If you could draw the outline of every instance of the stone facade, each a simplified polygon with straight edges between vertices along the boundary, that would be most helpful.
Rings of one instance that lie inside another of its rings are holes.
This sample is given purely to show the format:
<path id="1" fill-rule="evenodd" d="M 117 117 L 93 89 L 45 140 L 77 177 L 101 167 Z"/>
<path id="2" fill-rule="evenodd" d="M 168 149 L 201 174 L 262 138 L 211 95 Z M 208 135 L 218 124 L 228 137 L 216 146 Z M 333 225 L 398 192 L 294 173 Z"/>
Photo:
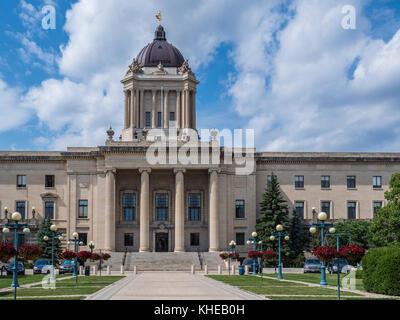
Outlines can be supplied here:
<path id="1" fill-rule="evenodd" d="M 246 241 L 254 230 L 259 206 L 268 178 L 272 171 L 278 176 L 282 191 L 290 206 L 308 221 L 313 220 L 311 207 L 328 210 L 332 220 L 351 219 L 372 219 L 375 205 L 385 205 L 384 194 L 392 174 L 400 169 L 400 153 L 279 153 L 267 152 L 255 153 L 255 169 L 250 175 L 235 175 L 235 164 L 224 163 L 223 156 L 219 165 L 206 164 L 186 165 L 170 163 L 151 166 L 145 157 L 151 142 L 147 138 L 149 130 L 157 128 L 167 130 L 172 127 L 177 129 L 179 144 L 186 140 L 186 129 L 196 129 L 196 90 L 199 83 L 186 60 L 181 66 L 157 67 L 147 67 L 134 60 L 122 82 L 125 99 L 125 115 L 123 132 L 119 141 L 114 141 L 112 128 L 107 132 L 109 137 L 104 146 L 89 148 L 69 148 L 64 152 L 26 152 L 0 151 L 0 205 L 2 209 L 0 221 L 3 226 L 13 211 L 25 209 L 25 218 L 33 232 L 26 238 L 25 242 L 33 242 L 39 221 L 43 219 L 47 213 L 68 239 L 76 230 L 88 244 L 93 239 L 97 248 L 109 251 L 132 251 L 136 252 L 157 251 L 214 251 L 225 250 L 231 240 L 236 240 L 239 252 L 247 251 Z"/>

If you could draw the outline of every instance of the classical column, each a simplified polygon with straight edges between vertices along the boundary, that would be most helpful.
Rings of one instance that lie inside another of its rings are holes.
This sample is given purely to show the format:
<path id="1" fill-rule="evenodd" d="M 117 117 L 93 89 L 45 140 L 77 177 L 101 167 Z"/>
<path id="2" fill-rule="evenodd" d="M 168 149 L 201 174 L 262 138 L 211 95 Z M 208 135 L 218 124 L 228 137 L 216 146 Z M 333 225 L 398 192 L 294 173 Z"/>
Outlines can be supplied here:
<path id="1" fill-rule="evenodd" d="M 114 171 L 110 169 L 106 171 L 105 192 L 105 235 L 104 233 L 105 240 L 105 244 L 104 249 L 108 251 L 115 251 L 115 175 Z"/>
<path id="2" fill-rule="evenodd" d="M 168 106 L 168 102 L 169 90 L 165 90 L 164 95 L 164 109 L 163 113 L 164 119 L 164 128 L 169 128 L 169 117 Z"/>
<path id="3" fill-rule="evenodd" d="M 189 128 L 191 127 L 190 122 L 190 91 L 188 90 L 186 90 L 185 103 L 185 128 Z"/>
<path id="4" fill-rule="evenodd" d="M 125 107 L 124 124 L 124 129 L 130 128 L 129 127 L 130 120 L 129 117 L 129 99 L 128 92 L 126 91 L 124 91 L 125 95 Z"/>
<path id="5" fill-rule="evenodd" d="M 191 111 L 192 127 L 194 129 L 196 129 L 196 91 L 192 91 L 192 107 Z"/>
<path id="6" fill-rule="evenodd" d="M 130 104 L 131 104 L 130 109 L 130 127 L 135 127 L 135 104 L 134 89 L 133 89 L 129 92 L 131 93 Z"/>
<path id="7" fill-rule="evenodd" d="M 139 111 L 140 107 L 139 96 L 139 89 L 136 89 L 135 92 L 135 127 L 138 128 L 140 127 Z"/>
<path id="8" fill-rule="evenodd" d="M 184 89 L 181 93 L 181 128 L 186 128 L 185 121 L 186 117 L 185 116 L 186 112 L 185 105 L 186 100 L 185 97 L 186 92 Z"/>
<path id="9" fill-rule="evenodd" d="M 149 252 L 149 205 L 150 207 L 149 198 L 149 174 L 152 170 L 148 168 L 143 169 L 138 170 L 141 174 L 141 181 L 140 204 L 140 252 Z"/>
<path id="10" fill-rule="evenodd" d="M 144 91 L 142 88 L 140 91 L 140 112 L 139 110 L 140 114 L 140 122 L 139 126 L 140 128 L 144 128 L 145 126 L 145 122 L 144 117 L 145 113 L 144 96 Z"/>
<path id="11" fill-rule="evenodd" d="M 219 251 L 219 237 L 218 230 L 219 232 L 218 201 L 218 169 L 209 169 L 210 177 L 209 193 L 210 201 L 209 227 L 209 246 L 210 244 L 209 251 L 211 252 L 215 252 Z"/>
<path id="12" fill-rule="evenodd" d="M 180 95 L 181 94 L 180 90 L 176 90 L 176 123 L 176 128 L 181 128 L 181 115 L 180 104 L 181 100 Z"/>
<path id="13" fill-rule="evenodd" d="M 156 120 L 157 118 L 156 101 L 156 91 L 154 90 L 152 90 L 152 128 L 156 128 L 157 126 Z"/>
<path id="14" fill-rule="evenodd" d="M 176 174 L 175 187 L 175 247 L 174 252 L 185 252 L 184 239 L 184 211 L 185 213 L 184 206 L 184 175 L 185 169 L 175 169 L 174 172 Z"/>

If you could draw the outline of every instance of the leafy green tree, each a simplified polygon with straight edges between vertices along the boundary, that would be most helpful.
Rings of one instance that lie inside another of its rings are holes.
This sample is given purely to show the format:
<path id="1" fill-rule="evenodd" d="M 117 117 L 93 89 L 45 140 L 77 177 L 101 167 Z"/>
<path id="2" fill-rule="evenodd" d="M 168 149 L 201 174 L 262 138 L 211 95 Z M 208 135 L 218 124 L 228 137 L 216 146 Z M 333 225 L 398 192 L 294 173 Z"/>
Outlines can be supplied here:
<path id="1" fill-rule="evenodd" d="M 351 234 L 351 237 L 341 237 L 340 240 L 340 245 L 353 244 L 359 245 L 366 249 L 370 247 L 371 238 L 370 240 L 369 229 L 372 222 L 365 220 L 350 220 L 348 221 L 340 222 L 335 224 L 335 228 L 337 233 L 347 233 Z M 336 247 L 336 237 L 333 242 L 333 239 L 329 239 L 330 245 L 334 242 Z M 352 239 L 350 243 L 350 238 Z"/>
<path id="2" fill-rule="evenodd" d="M 400 244 L 400 173 L 396 173 L 392 175 L 389 184 L 389 191 L 385 191 L 385 198 L 388 202 L 386 206 L 378 209 L 369 229 L 372 242 L 376 247 L 386 246 L 393 244 Z"/>
<path id="3" fill-rule="evenodd" d="M 276 225 L 281 224 L 286 232 L 288 231 L 289 221 L 288 206 L 281 193 L 279 183 L 276 177 L 272 171 L 271 180 L 267 184 L 260 206 L 260 218 L 257 219 L 256 230 L 264 244 L 269 244 L 269 247 L 278 252 L 278 241 L 276 240 L 272 242 L 270 239 L 271 234 L 276 232 Z M 290 250 L 289 243 L 282 238 L 281 247 L 281 254 L 284 261 L 288 261 Z"/>
<path id="4" fill-rule="evenodd" d="M 51 259 L 52 255 L 52 242 L 50 237 L 48 241 L 43 240 L 44 236 L 50 234 L 50 227 L 52 224 L 50 220 L 46 219 L 41 222 L 37 236 L 38 245 L 41 247 L 42 251 L 41 257 Z M 62 248 L 61 247 L 61 242 L 57 237 L 54 242 L 54 243 L 55 262 L 61 259 Z"/>
<path id="5" fill-rule="evenodd" d="M 290 237 L 289 245 L 290 249 L 290 253 L 289 258 L 293 261 L 298 258 L 299 255 L 303 255 L 304 251 L 308 248 L 310 238 L 309 235 L 309 231 L 307 227 L 304 223 L 304 220 L 299 217 L 295 210 L 293 210 L 293 215 L 290 221 L 289 228 L 288 232 Z"/>

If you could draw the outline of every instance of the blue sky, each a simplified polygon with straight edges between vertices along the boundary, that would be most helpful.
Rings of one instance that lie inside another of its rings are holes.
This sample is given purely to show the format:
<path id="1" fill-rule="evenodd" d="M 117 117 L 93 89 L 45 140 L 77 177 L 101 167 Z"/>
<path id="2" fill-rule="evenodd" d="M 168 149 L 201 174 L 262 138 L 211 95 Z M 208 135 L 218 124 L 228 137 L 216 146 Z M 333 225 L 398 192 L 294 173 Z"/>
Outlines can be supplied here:
<path id="1" fill-rule="evenodd" d="M 400 147 L 399 129 L 400 113 L 400 0 L 365 1 L 361 0 L 336 1 L 298 0 L 253 1 L 249 4 L 234 0 L 168 1 L 103 0 L 94 4 L 88 0 L 14 0 L 0 2 L 0 122 L 0 150 L 61 150 L 69 146 L 94 146 L 103 144 L 106 138 L 105 131 L 111 123 L 118 133 L 123 123 L 122 79 L 129 64 L 143 46 L 150 42 L 157 24 L 153 15 L 160 9 L 163 13 L 167 39 L 181 50 L 190 63 L 201 83 L 198 89 L 198 126 L 204 128 L 254 128 L 256 132 L 256 147 L 264 151 L 345 151 L 398 152 Z M 356 8 L 357 30 L 344 30 L 341 26 L 341 7 L 350 4 Z M 56 8 L 56 30 L 42 30 L 42 7 L 49 4 Z"/>

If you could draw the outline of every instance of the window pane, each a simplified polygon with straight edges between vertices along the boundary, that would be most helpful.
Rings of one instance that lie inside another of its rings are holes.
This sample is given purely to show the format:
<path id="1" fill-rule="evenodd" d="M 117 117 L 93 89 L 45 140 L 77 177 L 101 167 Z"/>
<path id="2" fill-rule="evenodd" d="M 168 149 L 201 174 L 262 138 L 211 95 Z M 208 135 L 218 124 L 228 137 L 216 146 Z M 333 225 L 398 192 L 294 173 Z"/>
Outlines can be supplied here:
<path id="1" fill-rule="evenodd" d="M 236 200 L 236 218 L 245 218 L 245 201 L 243 200 Z"/>
<path id="2" fill-rule="evenodd" d="M 375 201 L 373 204 L 373 212 L 375 216 L 377 213 L 377 209 L 382 207 L 382 201 Z"/>
<path id="3" fill-rule="evenodd" d="M 330 188 L 330 176 L 321 176 L 321 188 Z"/>
<path id="4" fill-rule="evenodd" d="M 87 244 L 87 233 L 81 233 L 77 234 L 79 235 L 79 241 L 84 243 L 82 244 L 86 246 Z"/>
<path id="5" fill-rule="evenodd" d="M 54 188 L 55 182 L 55 176 L 53 175 L 46 175 L 45 178 L 45 187 L 48 188 Z"/>
<path id="6" fill-rule="evenodd" d="M 326 213 L 329 220 L 330 218 L 330 202 L 328 201 L 323 201 L 325 202 L 321 202 L 321 211 Z"/>
<path id="7" fill-rule="evenodd" d="M 298 188 L 303 188 L 304 186 L 304 176 L 295 176 L 295 187 Z"/>
<path id="8" fill-rule="evenodd" d="M 79 204 L 78 217 L 81 218 L 87 218 L 88 216 L 88 200 L 79 200 Z"/>
<path id="9" fill-rule="evenodd" d="M 192 221 L 200 221 L 201 219 L 201 195 L 199 194 L 189 194 L 188 204 L 189 206 L 189 220 Z"/>
<path id="10" fill-rule="evenodd" d="M 373 187 L 376 188 L 381 188 L 382 186 L 382 177 L 380 176 L 374 176 L 373 179 Z"/>
<path id="11" fill-rule="evenodd" d="M 297 216 L 298 216 L 303 219 L 304 219 L 304 202 L 300 201 L 299 201 L 295 203 L 295 208 Z"/>
<path id="12" fill-rule="evenodd" d="M 161 125 L 161 119 L 162 121 L 161 116 L 162 115 L 161 112 L 158 112 L 157 117 L 157 127 L 159 127 L 160 129 Z"/>
<path id="13" fill-rule="evenodd" d="M 355 219 L 356 217 L 356 202 L 348 202 L 348 219 Z"/>
<path id="14" fill-rule="evenodd" d="M 146 122 L 145 126 L 149 128 L 150 126 L 151 128 L 151 112 L 146 112 Z"/>
<path id="15" fill-rule="evenodd" d="M 175 112 L 170 112 L 170 121 L 175 121 Z"/>
<path id="16" fill-rule="evenodd" d="M 136 194 L 131 193 L 133 194 L 123 194 L 122 202 L 123 216 L 124 221 L 133 221 L 135 220 L 136 208 Z"/>
<path id="17" fill-rule="evenodd" d="M 244 245 L 245 243 L 245 233 L 236 233 L 236 244 L 239 245 Z"/>
<path id="18" fill-rule="evenodd" d="M 16 204 L 16 211 L 20 213 L 22 217 L 22 219 L 25 219 L 26 212 L 26 208 L 25 201 L 18 201 Z"/>
<path id="19" fill-rule="evenodd" d="M 134 234 L 132 233 L 125 233 L 124 236 L 124 246 L 133 246 L 134 244 Z"/>
<path id="20" fill-rule="evenodd" d="M 347 187 L 350 188 L 356 188 L 356 177 L 354 176 L 348 176 L 347 179 Z"/>
<path id="21" fill-rule="evenodd" d="M 22 187 L 26 187 L 26 176 L 24 175 L 18 175 L 17 178 L 17 187 L 24 188 Z"/>
<path id="22" fill-rule="evenodd" d="M 200 239 L 200 234 L 198 233 L 191 233 L 190 236 L 190 240 L 191 246 L 199 246 L 200 244 L 199 237 Z"/>
<path id="23" fill-rule="evenodd" d="M 164 193 L 160 194 L 156 194 L 156 217 L 157 221 L 167 221 L 168 219 L 168 194 Z"/>
<path id="24" fill-rule="evenodd" d="M 45 218 L 53 220 L 54 218 L 54 202 L 52 201 L 48 201 L 46 202 L 45 203 Z"/>

